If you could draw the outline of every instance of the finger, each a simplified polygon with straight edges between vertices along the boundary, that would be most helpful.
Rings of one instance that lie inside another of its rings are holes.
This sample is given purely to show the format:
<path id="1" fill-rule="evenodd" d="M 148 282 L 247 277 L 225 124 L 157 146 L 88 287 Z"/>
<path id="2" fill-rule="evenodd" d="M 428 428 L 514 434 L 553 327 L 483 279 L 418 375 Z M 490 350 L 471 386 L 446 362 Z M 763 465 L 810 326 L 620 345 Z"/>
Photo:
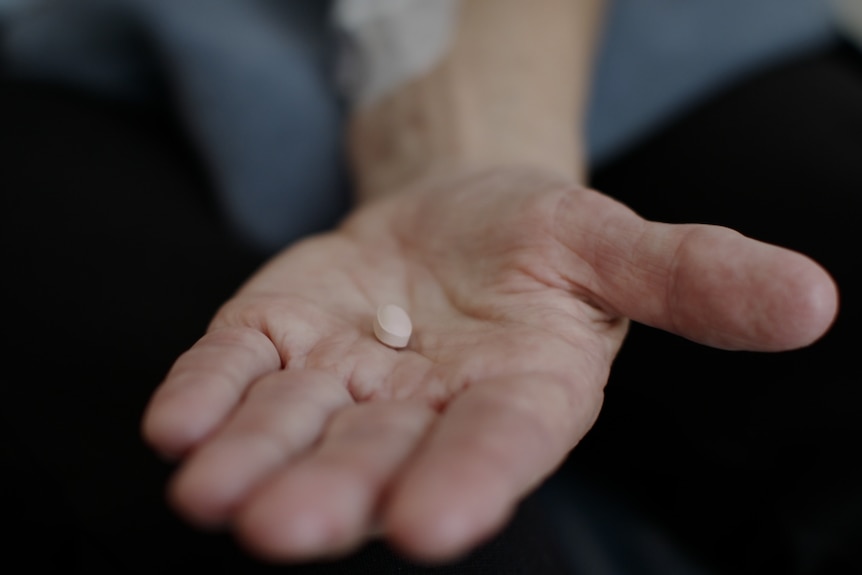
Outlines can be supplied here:
<path id="1" fill-rule="evenodd" d="M 238 533 L 247 546 L 260 555 L 273 559 L 301 560 L 325 554 L 342 553 L 361 542 L 370 529 L 376 505 L 385 486 L 425 433 L 436 413 L 423 404 L 411 402 L 379 402 L 352 406 L 338 413 L 329 424 L 321 444 L 306 457 L 289 466 L 255 492 L 248 504 L 240 510 L 237 523 Z"/>
<path id="2" fill-rule="evenodd" d="M 265 374 L 280 369 L 282 361 L 272 342 L 261 332 L 246 328 L 231 328 L 214 331 L 207 334 L 177 360 L 147 406 L 142 425 L 142 434 L 150 445 L 167 457 L 178 457 L 194 446 L 215 429 L 237 404 L 250 383 Z"/>
<path id="3" fill-rule="evenodd" d="M 171 499 L 178 510 L 194 523 L 204 526 L 214 526 L 224 523 L 237 506 L 255 486 L 317 440 L 332 413 L 353 402 L 350 394 L 338 379 L 324 372 L 305 370 L 272 372 L 255 382 L 248 391 L 242 403 L 221 429 L 190 456 L 172 483 Z"/>
<path id="4" fill-rule="evenodd" d="M 760 351 L 777 351 L 805 346 L 816 340 L 829 328 L 837 312 L 837 288 L 828 273 L 816 263 L 802 254 L 751 239 L 727 228 L 705 225 L 675 225 L 647 222 L 626 207 L 601 194 L 587 191 L 565 214 L 566 239 L 572 249 L 587 254 L 596 275 L 589 284 L 599 300 L 622 315 L 714 347 Z"/>
<path id="5" fill-rule="evenodd" d="M 502 526 L 518 501 L 552 471 L 595 420 L 601 401 L 601 393 L 548 376 L 538 374 L 534 376 L 508 376 L 475 384 L 449 406 L 426 441 L 393 485 L 383 511 L 383 526 L 388 537 L 405 552 L 420 560 L 435 561 L 452 559 L 484 540 Z"/>

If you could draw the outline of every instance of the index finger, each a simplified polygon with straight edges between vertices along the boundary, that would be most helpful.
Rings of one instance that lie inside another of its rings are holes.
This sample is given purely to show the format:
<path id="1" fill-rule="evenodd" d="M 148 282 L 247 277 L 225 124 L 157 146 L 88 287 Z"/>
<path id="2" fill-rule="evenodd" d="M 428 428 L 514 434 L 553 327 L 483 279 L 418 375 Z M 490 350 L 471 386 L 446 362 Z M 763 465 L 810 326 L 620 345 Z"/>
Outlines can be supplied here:
<path id="1" fill-rule="evenodd" d="M 581 373 L 578 381 L 569 381 L 547 374 L 537 373 L 503 376 L 476 383 L 450 405 L 430 435 L 393 485 L 383 510 L 384 530 L 390 539 L 414 557 L 430 560 L 450 559 L 484 540 L 502 525 L 521 498 L 555 469 L 594 421 L 601 405 L 601 386 L 585 385 L 588 381 Z"/>
<path id="2" fill-rule="evenodd" d="M 239 402 L 248 386 L 257 379 L 282 367 L 282 359 L 271 340 L 261 332 L 250 328 L 224 328 L 206 334 L 176 361 L 164 381 L 153 395 L 143 417 L 142 433 L 146 441 L 155 449 L 167 457 L 179 457 L 211 433 Z"/>

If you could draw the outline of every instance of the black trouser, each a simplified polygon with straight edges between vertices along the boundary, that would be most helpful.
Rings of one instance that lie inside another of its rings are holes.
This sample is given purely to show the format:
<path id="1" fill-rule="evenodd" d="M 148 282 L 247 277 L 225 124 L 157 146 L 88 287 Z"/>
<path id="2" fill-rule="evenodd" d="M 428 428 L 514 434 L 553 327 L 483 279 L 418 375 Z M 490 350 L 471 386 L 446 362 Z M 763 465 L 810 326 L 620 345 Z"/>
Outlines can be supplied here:
<path id="1" fill-rule="evenodd" d="M 598 490 L 666 531 L 695 559 L 732 572 L 822 573 L 830 563 L 851 561 L 862 523 L 862 478 L 854 465 L 862 440 L 859 363 L 852 360 L 859 287 L 856 231 L 862 182 L 862 77 L 857 56 L 842 48 L 818 54 L 765 75 L 718 98 L 594 176 L 594 184 L 654 220 L 722 223 L 755 237 L 801 250 L 822 262 L 838 281 L 842 294 L 842 313 L 831 334 L 809 349 L 785 354 L 722 353 L 635 325 L 614 368 L 602 417 L 554 481 L 561 486 L 574 475 L 582 488 Z M 199 533 L 175 517 L 163 503 L 163 486 L 172 468 L 144 448 L 137 433 L 142 408 L 173 360 L 201 335 L 214 310 L 263 260 L 230 237 L 214 206 L 203 170 L 166 110 L 103 101 L 50 86 L 6 85 L 0 94 L 0 155 L 5 363 L 0 410 L 4 514 L 15 532 L 8 549 L 36 565 L 67 573 L 164 573 L 181 567 L 209 573 L 250 573 L 275 569 L 248 558 L 226 534 Z M 577 548 L 531 499 L 506 532 L 451 573 L 553 573 L 560 563 L 557 551 Z M 405 573 L 414 571 L 378 543 L 344 563 L 296 569 L 301 572 Z"/>
<path id="2" fill-rule="evenodd" d="M 697 109 L 630 154 L 595 174 L 593 185 L 627 203 L 645 217 L 659 221 L 713 223 L 732 227 L 752 237 L 796 249 L 818 260 L 837 280 L 842 305 L 835 326 L 822 340 L 806 349 L 778 355 L 717 351 L 635 324 L 614 366 L 599 422 L 569 460 L 567 467 L 628 502 L 676 536 L 682 546 L 708 563 L 731 573 L 862 573 L 862 365 L 858 358 L 862 259 L 862 55 L 843 43 L 825 52 L 806 56 L 751 79 Z"/>
<path id="3" fill-rule="evenodd" d="M 185 525 L 165 506 L 163 492 L 172 467 L 158 460 L 139 440 L 139 422 L 146 402 L 174 359 L 202 335 L 214 311 L 264 260 L 231 236 L 217 214 L 204 173 L 167 110 L 100 100 L 53 86 L 10 84 L 0 87 L 0 177 L 4 276 L 3 289 L 6 368 L 0 405 L 2 512 L 15 533 L 7 552 L 20 555 L 30 573 L 43 566 L 48 572 L 117 573 L 168 573 L 184 567 L 190 573 L 256 573 L 269 568 L 250 559 L 227 534 L 203 534 Z M 561 573 L 531 502 L 502 536 L 455 566 L 428 571 L 435 573 Z M 378 543 L 346 562 L 289 569 L 289 573 L 406 573 L 409 565 Z"/>

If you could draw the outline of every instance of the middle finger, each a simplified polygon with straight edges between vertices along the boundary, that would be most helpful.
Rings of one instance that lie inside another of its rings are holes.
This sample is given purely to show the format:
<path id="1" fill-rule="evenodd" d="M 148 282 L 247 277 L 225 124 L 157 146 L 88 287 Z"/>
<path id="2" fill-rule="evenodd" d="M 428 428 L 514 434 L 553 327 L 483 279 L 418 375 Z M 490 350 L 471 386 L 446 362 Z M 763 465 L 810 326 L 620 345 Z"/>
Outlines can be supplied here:
<path id="1" fill-rule="evenodd" d="M 388 483 L 425 434 L 437 414 L 429 406 L 417 401 L 388 401 L 352 405 L 338 412 L 330 421 L 320 444 L 306 456 L 282 470 L 256 492 L 238 515 L 238 531 L 241 538 L 260 554 L 276 559 L 300 559 L 313 557 L 320 554 L 344 551 L 360 542 L 371 528 L 376 505 Z"/>
<path id="2" fill-rule="evenodd" d="M 309 447 L 320 435 L 330 415 L 337 410 L 353 402 L 350 394 L 338 379 L 324 372 L 309 370 L 280 370 L 263 377 L 252 385 L 242 402 L 229 417 L 227 423 L 190 456 L 171 486 L 171 496 L 174 503 L 187 518 L 201 525 L 216 525 L 225 521 L 238 503 L 262 480 L 286 462 Z"/>

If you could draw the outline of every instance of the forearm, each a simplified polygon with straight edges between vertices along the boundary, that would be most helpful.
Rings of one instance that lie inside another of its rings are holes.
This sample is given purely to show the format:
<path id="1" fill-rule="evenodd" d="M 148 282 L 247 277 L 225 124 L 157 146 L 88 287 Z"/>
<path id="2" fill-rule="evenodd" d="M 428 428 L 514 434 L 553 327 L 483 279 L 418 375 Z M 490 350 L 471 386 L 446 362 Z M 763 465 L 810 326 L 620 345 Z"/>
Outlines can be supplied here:
<path id="1" fill-rule="evenodd" d="M 580 134 L 587 99 L 591 60 L 601 16 L 601 0 L 463 0 L 451 48 L 442 62 L 426 75 L 404 85 L 373 104 L 354 110 L 349 133 L 350 153 L 361 202 L 437 173 L 485 165 L 524 164 L 547 168 L 579 180 L 584 176 L 584 151 Z"/>

